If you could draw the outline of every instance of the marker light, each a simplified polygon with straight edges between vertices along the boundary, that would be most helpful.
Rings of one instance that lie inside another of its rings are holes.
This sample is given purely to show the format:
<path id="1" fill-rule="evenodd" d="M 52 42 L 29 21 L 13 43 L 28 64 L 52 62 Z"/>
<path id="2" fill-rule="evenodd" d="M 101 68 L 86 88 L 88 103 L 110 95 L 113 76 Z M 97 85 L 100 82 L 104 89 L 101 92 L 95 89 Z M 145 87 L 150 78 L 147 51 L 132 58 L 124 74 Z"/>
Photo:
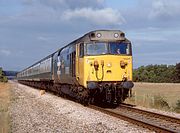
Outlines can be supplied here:
<path id="1" fill-rule="evenodd" d="M 97 33 L 96 37 L 97 36 L 99 38 L 102 36 L 101 33 Z"/>
<path id="2" fill-rule="evenodd" d="M 108 62 L 110 63 L 107 63 L 107 67 L 110 67 L 108 68 L 112 67 L 112 63 Z"/>
<path id="3" fill-rule="evenodd" d="M 116 32 L 114 35 L 115 38 L 118 38 L 119 36 L 118 32 L 117 34 Z"/>

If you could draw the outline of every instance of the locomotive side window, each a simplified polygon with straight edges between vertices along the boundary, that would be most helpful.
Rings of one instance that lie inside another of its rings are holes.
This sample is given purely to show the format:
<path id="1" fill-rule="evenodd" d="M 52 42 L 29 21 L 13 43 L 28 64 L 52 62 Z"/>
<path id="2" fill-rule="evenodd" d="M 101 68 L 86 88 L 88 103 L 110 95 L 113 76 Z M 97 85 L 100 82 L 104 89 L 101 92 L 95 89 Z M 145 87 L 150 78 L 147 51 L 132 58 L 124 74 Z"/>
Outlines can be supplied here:
<path id="1" fill-rule="evenodd" d="M 79 56 L 82 57 L 84 56 L 84 44 L 82 42 L 80 45 Z"/>

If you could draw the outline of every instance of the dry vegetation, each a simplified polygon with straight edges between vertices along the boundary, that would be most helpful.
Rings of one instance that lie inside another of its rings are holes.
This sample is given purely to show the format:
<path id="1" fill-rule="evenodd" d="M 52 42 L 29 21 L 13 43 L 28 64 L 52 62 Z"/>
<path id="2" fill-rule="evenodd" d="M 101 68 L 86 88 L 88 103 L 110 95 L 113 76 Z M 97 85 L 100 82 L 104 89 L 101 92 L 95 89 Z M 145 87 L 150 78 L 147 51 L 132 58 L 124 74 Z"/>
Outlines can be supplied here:
<path id="1" fill-rule="evenodd" d="M 141 106 L 147 107 L 160 109 L 169 111 L 180 112 L 180 84 L 166 83 L 135 83 L 135 85 L 132 92 L 133 92 L 133 97 L 126 100 L 127 103 L 132 103 Z"/>
<path id="2" fill-rule="evenodd" d="M 8 109 L 10 102 L 10 84 L 8 83 L 0 83 L 0 133 L 2 132 L 3 133 L 9 132 L 10 126 L 9 124 L 10 120 L 9 116 Z"/>

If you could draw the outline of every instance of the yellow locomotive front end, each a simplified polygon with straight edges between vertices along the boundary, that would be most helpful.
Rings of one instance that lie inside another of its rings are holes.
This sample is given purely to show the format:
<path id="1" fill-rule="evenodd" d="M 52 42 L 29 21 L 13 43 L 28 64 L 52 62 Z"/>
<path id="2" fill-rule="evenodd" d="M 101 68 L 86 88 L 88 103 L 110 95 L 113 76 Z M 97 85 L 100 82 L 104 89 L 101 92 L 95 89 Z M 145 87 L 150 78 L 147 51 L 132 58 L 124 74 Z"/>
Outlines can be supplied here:
<path id="1" fill-rule="evenodd" d="M 86 81 L 91 82 L 89 81 L 104 82 L 111 82 L 118 81 L 132 81 L 132 57 L 130 56 L 112 55 L 103 55 L 101 56 L 94 56 L 84 57 L 84 67 L 86 71 L 85 70 L 84 74 Z M 87 85 L 86 83 L 85 85 Z"/>
<path id="2" fill-rule="evenodd" d="M 77 49 L 78 53 L 76 57 L 76 77 L 79 82 L 79 84 L 89 89 L 90 95 L 94 100 L 102 102 L 103 101 L 111 103 L 118 103 L 123 102 L 129 95 L 129 91 L 130 93 L 133 86 L 132 77 L 132 50 L 130 41 L 125 38 L 124 33 L 117 31 L 98 31 L 92 32 L 89 36 L 91 41 L 85 41 L 77 45 Z"/>

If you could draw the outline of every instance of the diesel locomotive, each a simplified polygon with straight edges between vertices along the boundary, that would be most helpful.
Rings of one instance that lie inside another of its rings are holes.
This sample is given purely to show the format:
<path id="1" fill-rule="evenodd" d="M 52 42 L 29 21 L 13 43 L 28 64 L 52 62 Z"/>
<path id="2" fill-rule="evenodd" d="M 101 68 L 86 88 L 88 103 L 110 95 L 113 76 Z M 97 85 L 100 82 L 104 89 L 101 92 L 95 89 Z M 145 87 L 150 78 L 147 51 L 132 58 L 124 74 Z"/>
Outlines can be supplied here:
<path id="1" fill-rule="evenodd" d="M 64 96 L 68 96 L 73 98 L 83 103 L 96 102 L 100 102 L 114 104 L 119 104 L 125 100 L 129 96 L 134 85 L 132 81 L 132 49 L 131 42 L 125 37 L 125 33 L 119 30 L 95 30 L 97 31 L 92 31 L 77 39 L 41 60 L 37 62 L 29 67 L 23 70 L 17 74 L 17 79 L 20 83 L 34 87 L 52 91 L 60 95 Z"/>

